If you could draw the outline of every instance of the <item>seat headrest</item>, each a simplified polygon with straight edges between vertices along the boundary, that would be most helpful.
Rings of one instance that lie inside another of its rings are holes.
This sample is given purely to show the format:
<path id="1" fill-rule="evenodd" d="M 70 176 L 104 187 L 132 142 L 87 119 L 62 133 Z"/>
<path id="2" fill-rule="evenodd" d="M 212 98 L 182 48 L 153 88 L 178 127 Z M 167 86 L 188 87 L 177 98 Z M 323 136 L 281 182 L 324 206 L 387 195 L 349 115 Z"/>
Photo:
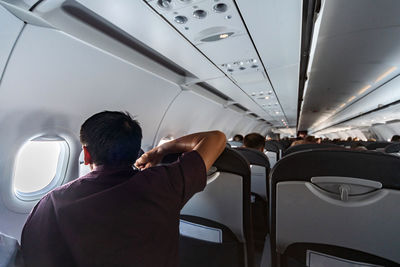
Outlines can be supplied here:
<path id="1" fill-rule="evenodd" d="M 385 148 L 384 152 L 387 153 L 396 153 L 400 152 L 400 143 L 394 143 L 392 144 L 391 144 L 385 147 Z"/>
<path id="2" fill-rule="evenodd" d="M 371 180 L 381 182 L 384 188 L 400 189 L 400 157 L 373 151 L 339 150 L 331 150 L 323 149 L 321 150 L 312 150 L 291 154 L 281 159 L 274 167 L 271 173 L 271 185 L 283 181 L 310 181 L 312 177 L 323 176 L 337 176 L 358 178 Z"/>
<path id="3" fill-rule="evenodd" d="M 265 143 L 265 149 L 268 151 L 274 152 L 278 153 L 279 152 L 279 148 L 278 147 L 274 142 L 268 141 L 266 142 Z"/>
<path id="4" fill-rule="evenodd" d="M 374 143 L 367 144 L 366 147 L 369 150 L 375 150 L 379 148 L 384 148 L 393 143 L 387 142 L 372 142 Z"/>
<path id="5" fill-rule="evenodd" d="M 268 157 L 263 153 L 257 150 L 249 148 L 245 148 L 241 147 L 242 148 L 234 148 L 234 150 L 236 150 L 238 152 L 249 161 L 250 164 L 254 165 L 265 166 L 266 168 L 270 168 L 270 165 Z"/>
<path id="6" fill-rule="evenodd" d="M 326 144 L 328 143 L 320 144 L 316 144 L 312 143 L 314 144 L 301 144 L 290 147 L 286 150 L 283 152 L 283 156 L 285 156 L 292 153 L 306 150 L 315 149 L 323 149 L 330 148 L 337 149 L 341 149 L 343 148 L 339 146 L 334 144 Z"/>
<path id="7" fill-rule="evenodd" d="M 219 172 L 228 172 L 239 175 L 245 177 L 250 177 L 250 169 L 249 167 L 250 163 L 242 155 L 230 148 L 226 147 L 223 152 L 215 162 L 213 165 Z M 167 164 L 175 162 L 179 157 L 183 153 L 175 153 L 173 154 L 169 154 L 164 157 L 161 164 Z"/>

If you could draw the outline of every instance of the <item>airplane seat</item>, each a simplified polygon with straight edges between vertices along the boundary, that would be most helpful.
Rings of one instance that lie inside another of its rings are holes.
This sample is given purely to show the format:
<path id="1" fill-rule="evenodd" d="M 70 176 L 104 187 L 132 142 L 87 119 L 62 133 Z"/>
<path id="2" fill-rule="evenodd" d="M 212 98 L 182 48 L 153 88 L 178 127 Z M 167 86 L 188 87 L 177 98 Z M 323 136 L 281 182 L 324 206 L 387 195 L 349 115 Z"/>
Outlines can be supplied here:
<path id="1" fill-rule="evenodd" d="M 385 147 L 384 150 L 385 153 L 399 153 L 400 151 L 400 143 L 395 143 L 391 144 Z"/>
<path id="2" fill-rule="evenodd" d="M 0 232 L 0 267 L 21 267 L 23 266 L 21 253 L 20 252 L 20 246 L 18 242 L 15 238 L 11 237 Z"/>
<path id="3" fill-rule="evenodd" d="M 366 147 L 368 150 L 376 150 L 381 149 L 381 150 L 388 146 L 392 144 L 391 142 L 374 142 L 367 144 Z"/>
<path id="4" fill-rule="evenodd" d="M 271 168 L 274 166 L 279 159 L 280 151 L 277 145 L 274 143 L 270 141 L 266 141 L 265 143 L 265 147 L 266 153 L 265 153 L 269 159 L 270 164 Z"/>
<path id="5" fill-rule="evenodd" d="M 270 168 L 269 160 L 267 156 L 261 152 L 257 150 L 249 148 L 236 148 L 235 150 L 239 152 L 242 156 L 246 158 L 250 164 L 251 174 L 251 190 L 252 198 L 251 202 L 252 212 L 253 232 L 256 248 L 257 249 L 262 251 L 267 233 L 268 233 L 268 179 Z"/>
<path id="6" fill-rule="evenodd" d="M 315 149 L 328 149 L 326 148 L 333 149 L 344 149 L 344 148 L 338 145 L 332 144 L 319 144 L 314 143 L 310 144 L 301 144 L 290 147 L 286 150 L 283 153 L 282 157 L 289 155 L 289 154 L 301 151 Z"/>
<path id="7" fill-rule="evenodd" d="M 231 147 L 235 148 L 233 147 L 239 147 L 243 146 L 243 143 L 238 141 L 229 141 L 227 142 L 230 146 Z"/>
<path id="8" fill-rule="evenodd" d="M 279 160 L 282 156 L 283 154 L 283 150 L 284 152 L 286 148 L 285 147 L 285 146 L 278 141 L 276 140 L 271 140 L 266 142 L 271 142 L 277 146 L 279 150 Z"/>
<path id="9" fill-rule="evenodd" d="M 400 215 L 397 204 L 400 200 L 400 158 L 392 155 L 367 151 L 341 150 L 313 150 L 290 154 L 279 161 L 270 174 L 270 227 L 272 266 L 368 266 L 372 264 L 382 266 L 398 266 L 400 262 L 400 255 L 397 248 L 400 243 L 400 235 L 397 234 L 400 221 Z"/>
<path id="10" fill-rule="evenodd" d="M 250 200 L 251 196 L 250 188 L 251 184 L 250 164 L 242 155 L 230 148 L 225 149 L 208 173 L 207 185 L 203 191 L 196 194 L 188 201 L 181 211 L 180 234 L 180 266 L 194 267 L 207 265 L 208 267 L 219 266 L 253 266 L 254 258 L 254 247 L 252 228 Z M 175 154 L 163 159 L 163 163 L 172 162 L 179 156 Z M 234 233 L 234 239 L 229 233 Z"/>

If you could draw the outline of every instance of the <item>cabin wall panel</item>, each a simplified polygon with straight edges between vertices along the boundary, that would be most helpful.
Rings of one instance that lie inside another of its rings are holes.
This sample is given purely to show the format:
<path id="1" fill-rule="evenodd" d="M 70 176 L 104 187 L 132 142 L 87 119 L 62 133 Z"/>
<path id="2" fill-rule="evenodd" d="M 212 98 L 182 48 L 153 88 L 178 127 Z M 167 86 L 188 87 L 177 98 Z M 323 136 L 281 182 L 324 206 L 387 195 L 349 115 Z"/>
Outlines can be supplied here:
<path id="1" fill-rule="evenodd" d="M 22 30 L 24 23 L 6 10 L 6 9 L 0 6 L 0 41 L 0 80 L 6 66 L 9 56 L 21 30 Z"/>
<path id="2" fill-rule="evenodd" d="M 78 159 L 80 150 L 79 135 L 80 126 L 86 118 L 95 113 L 105 110 L 120 110 L 127 111 L 136 116 L 143 129 L 143 140 L 142 144 L 144 148 L 152 146 L 155 133 L 168 106 L 181 89 L 175 84 L 152 74 L 135 65 L 122 60 L 59 31 L 27 25 L 21 35 L 7 66 L 0 88 L 0 158 L 0 231 L 19 239 L 28 212 L 36 202 L 18 205 L 10 200 L 9 194 L 13 194 L 12 180 L 14 161 L 19 149 L 27 140 L 40 135 L 59 135 L 66 139 L 72 151 L 66 181 L 78 178 Z"/>
<path id="3" fill-rule="evenodd" d="M 256 128 L 260 123 L 244 114 L 233 111 L 228 108 L 224 108 L 222 105 L 212 101 L 194 92 L 188 91 L 183 91 L 176 99 L 169 109 L 161 125 L 154 144 L 158 144 L 159 140 L 168 136 L 175 138 L 188 134 L 200 131 L 215 130 L 219 130 L 225 133 L 228 139 L 235 134 L 246 134 Z"/>

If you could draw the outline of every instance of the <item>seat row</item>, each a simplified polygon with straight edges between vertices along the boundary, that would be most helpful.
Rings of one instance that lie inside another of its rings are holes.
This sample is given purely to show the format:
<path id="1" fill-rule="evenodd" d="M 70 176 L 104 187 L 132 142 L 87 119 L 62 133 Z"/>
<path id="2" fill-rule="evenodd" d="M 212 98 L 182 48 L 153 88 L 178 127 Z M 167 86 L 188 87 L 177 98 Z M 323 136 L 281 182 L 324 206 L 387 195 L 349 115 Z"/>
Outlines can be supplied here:
<path id="1" fill-rule="evenodd" d="M 397 229 L 400 222 L 400 214 L 397 203 L 400 199 L 400 157 L 386 154 L 367 151 L 356 151 L 328 147 L 317 149 L 309 149 L 302 152 L 289 154 L 279 160 L 270 173 L 268 159 L 263 153 L 251 149 L 241 148 L 226 148 L 215 164 L 213 172 L 209 174 L 209 181 L 205 190 L 195 195 L 181 211 L 181 237 L 180 244 L 181 266 L 256 266 L 255 254 L 266 239 L 262 266 L 321 266 L 321 262 L 332 260 L 332 264 L 351 262 L 390 266 L 400 265 L 400 255 L 397 248 L 400 243 L 400 235 Z"/>

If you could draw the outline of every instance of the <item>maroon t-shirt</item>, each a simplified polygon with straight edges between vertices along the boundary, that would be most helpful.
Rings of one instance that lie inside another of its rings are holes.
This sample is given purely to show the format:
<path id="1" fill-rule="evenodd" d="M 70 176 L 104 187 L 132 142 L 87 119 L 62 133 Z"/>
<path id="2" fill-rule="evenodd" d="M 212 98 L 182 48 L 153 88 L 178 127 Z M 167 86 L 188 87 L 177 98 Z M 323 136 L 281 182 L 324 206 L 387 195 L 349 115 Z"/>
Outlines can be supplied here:
<path id="1" fill-rule="evenodd" d="M 184 154 L 178 161 L 170 165 L 154 167 L 138 172 L 129 167 L 118 169 L 100 166 L 87 175 L 54 190 L 41 199 L 31 213 L 24 227 L 22 234 L 22 252 L 26 266 L 55 266 L 59 267 L 66 266 L 178 266 L 179 213 L 181 209 L 188 200 L 196 193 L 203 190 L 206 184 L 206 172 L 204 162 L 196 150 Z"/>

